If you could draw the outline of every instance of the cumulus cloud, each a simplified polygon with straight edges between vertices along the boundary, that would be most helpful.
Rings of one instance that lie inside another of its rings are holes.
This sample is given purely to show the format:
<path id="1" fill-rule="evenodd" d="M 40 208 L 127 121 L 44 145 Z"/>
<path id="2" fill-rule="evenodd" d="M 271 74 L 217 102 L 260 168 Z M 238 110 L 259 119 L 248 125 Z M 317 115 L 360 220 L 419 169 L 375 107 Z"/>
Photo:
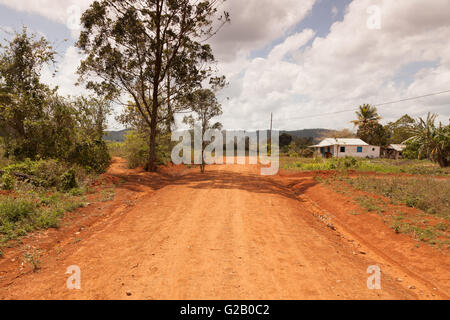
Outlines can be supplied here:
<path id="1" fill-rule="evenodd" d="M 78 37 L 80 29 L 80 18 L 83 11 L 87 9 L 94 0 L 32 0 L 34 1 L 26 0 L 16 0 L 12 1 L 8 0 L 0 0 L 0 4 L 4 5 L 15 10 L 34 14 L 38 14 L 50 20 L 63 24 L 71 30 L 72 36 L 75 40 Z"/>
<path id="2" fill-rule="evenodd" d="M 212 39 L 212 46 L 217 57 L 220 61 L 227 62 L 231 62 L 238 54 L 248 54 L 253 50 L 257 50 L 269 45 L 276 40 L 284 37 L 285 33 L 295 27 L 311 10 L 316 0 L 280 0 L 276 1 L 270 0 L 248 0 L 244 1 L 234 0 L 227 0 L 221 10 L 228 11 L 231 17 L 231 23 L 225 26 L 217 36 Z"/>
<path id="3" fill-rule="evenodd" d="M 352 112 L 320 117 L 310 116 L 354 108 L 363 103 L 375 104 L 450 89 L 450 13 L 447 0 L 435 0 L 427 2 L 420 0 L 364 0 L 352 1 L 345 10 L 343 20 L 334 23 L 326 36 L 318 37 L 314 29 L 295 30 L 297 26 L 311 13 L 316 0 L 249 0 L 245 1 L 227 0 L 223 9 L 231 13 L 231 24 L 227 25 L 211 41 L 220 72 L 227 76 L 230 85 L 220 95 L 220 100 L 223 104 L 224 114 L 221 120 L 228 129 L 255 129 L 268 127 L 270 111 L 275 113 L 275 124 L 278 129 L 295 129 L 319 127 L 338 128 L 350 127 L 349 121 L 355 116 Z M 73 1 L 69 0 L 13 1 L 0 0 L 0 3 L 21 11 L 36 13 L 67 26 L 71 16 L 70 7 L 74 4 L 84 10 L 92 0 Z M 443 121 L 450 117 L 450 94 L 381 107 L 379 111 L 387 122 L 407 113 L 414 116 L 424 116 L 428 111 L 439 112 Z M 80 89 L 72 86 L 76 79 L 74 73 L 81 57 L 72 46 L 66 52 L 58 74 L 54 79 L 47 73 L 47 81 L 59 84 L 62 93 L 73 93 Z M 367 22 L 370 17 L 367 8 L 377 6 L 380 10 L 381 26 L 380 30 L 368 28 Z M 404 69 L 408 69 L 408 79 L 401 79 Z M 338 12 L 332 9 L 329 13 L 331 20 Z"/>
<path id="4" fill-rule="evenodd" d="M 74 96 L 88 93 L 83 86 L 75 86 L 78 79 L 78 75 L 76 73 L 79 65 L 82 58 L 78 51 L 75 47 L 71 46 L 66 51 L 62 59 L 58 64 L 57 69 L 57 73 L 53 76 L 53 71 L 48 67 L 43 70 L 42 77 L 42 81 L 46 83 L 52 87 L 57 86 L 59 87 L 59 94 L 65 96 L 70 95 Z"/>
<path id="5" fill-rule="evenodd" d="M 347 9 L 344 20 L 333 24 L 329 34 L 324 38 L 316 37 L 312 43 L 305 48 L 297 45 L 307 43 L 311 35 L 308 30 L 286 38 L 284 42 L 274 48 L 267 58 L 259 58 L 248 62 L 238 76 L 230 80 L 235 86 L 243 89 L 238 96 L 234 96 L 224 104 L 224 123 L 235 128 L 257 127 L 263 125 L 267 126 L 268 113 L 274 111 L 277 127 L 281 129 L 293 129 L 319 127 L 342 128 L 347 127 L 354 114 L 349 113 L 313 118 L 308 116 L 354 108 L 363 103 L 370 103 L 374 104 L 449 89 L 450 71 L 450 45 L 447 40 L 450 36 L 450 13 L 447 0 L 438 0 L 428 3 L 418 0 L 402 0 L 398 1 L 382 0 L 361 0 L 352 2 Z M 450 115 L 450 95 L 443 95 L 384 107 L 379 110 L 386 121 L 393 120 L 407 112 L 414 116 L 423 116 L 429 111 L 441 113 L 443 119 L 448 119 Z M 401 70 L 409 65 L 421 61 L 438 61 L 436 66 L 413 71 L 414 77 L 407 86 L 396 82 L 396 76 Z M 367 8 L 376 4 L 381 11 L 382 27 L 379 31 L 367 28 Z M 289 53 L 293 60 L 285 59 L 285 53 Z M 234 117 L 239 111 L 243 117 Z"/>

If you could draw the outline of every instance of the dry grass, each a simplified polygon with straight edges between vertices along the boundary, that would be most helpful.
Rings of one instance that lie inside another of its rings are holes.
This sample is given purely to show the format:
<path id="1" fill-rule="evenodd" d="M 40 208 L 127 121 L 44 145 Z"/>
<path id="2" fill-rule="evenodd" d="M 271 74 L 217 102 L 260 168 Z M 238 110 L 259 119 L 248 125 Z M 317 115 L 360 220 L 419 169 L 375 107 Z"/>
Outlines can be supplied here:
<path id="1" fill-rule="evenodd" d="M 352 190 L 362 191 L 377 197 L 357 196 L 353 199 L 363 212 L 349 212 L 353 215 L 360 215 L 366 212 L 374 212 L 381 216 L 384 222 L 389 225 L 397 233 L 407 234 L 418 241 L 442 248 L 446 247 L 450 250 L 450 236 L 449 232 L 450 210 L 450 180 L 428 176 L 409 177 L 405 176 L 395 177 L 388 177 L 364 176 L 350 177 L 344 174 L 336 174 L 328 178 L 316 178 L 321 182 L 329 186 L 338 193 L 350 195 Z M 418 213 L 406 213 L 406 206 L 418 209 Z"/>
<path id="2" fill-rule="evenodd" d="M 438 179 L 431 177 L 387 177 L 379 178 L 367 176 L 360 176 L 346 180 L 350 185 L 356 189 L 384 196 L 389 198 L 396 202 L 419 209 L 429 214 L 441 217 L 450 220 L 450 180 L 444 179 Z"/>

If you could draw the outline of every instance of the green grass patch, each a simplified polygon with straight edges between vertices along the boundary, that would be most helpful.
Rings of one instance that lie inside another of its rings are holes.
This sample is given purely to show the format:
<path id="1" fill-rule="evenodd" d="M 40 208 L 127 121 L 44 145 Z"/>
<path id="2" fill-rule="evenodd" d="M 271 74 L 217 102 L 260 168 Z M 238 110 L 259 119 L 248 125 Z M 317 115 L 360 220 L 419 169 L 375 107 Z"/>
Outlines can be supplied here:
<path id="1" fill-rule="evenodd" d="M 15 193 L 15 197 L 9 196 L 0 196 L 0 245 L 10 240 L 16 240 L 30 232 L 50 228 L 58 228 L 60 220 L 66 212 L 70 212 L 80 207 L 84 206 L 84 201 L 78 197 L 74 197 L 69 194 L 56 193 L 50 196 L 33 192 Z"/>
<path id="2" fill-rule="evenodd" d="M 287 170 L 300 171 L 326 171 L 335 170 L 339 171 L 352 170 L 363 172 L 392 173 L 397 174 L 406 173 L 404 174 L 427 175 L 446 175 L 450 174 L 450 168 L 441 168 L 437 165 L 427 160 L 402 160 L 380 159 L 364 159 L 348 157 L 349 158 L 334 158 L 330 159 L 314 158 L 295 158 L 283 157 L 280 159 L 281 163 L 281 167 Z"/>
<path id="3" fill-rule="evenodd" d="M 93 173 L 88 173 L 80 167 L 74 166 L 70 167 L 56 160 L 42 160 L 36 161 L 26 160 L 26 161 L 10 164 L 2 168 L 3 174 L 0 178 L 0 189 L 10 192 L 0 195 L 0 248 L 11 240 L 19 240 L 23 236 L 33 231 L 59 227 L 60 220 L 66 212 L 71 212 L 85 205 L 85 194 L 90 192 L 88 184 L 98 176 Z M 19 179 L 16 174 L 26 175 L 27 179 Z M 112 197 L 113 190 L 108 192 L 108 196 Z"/>

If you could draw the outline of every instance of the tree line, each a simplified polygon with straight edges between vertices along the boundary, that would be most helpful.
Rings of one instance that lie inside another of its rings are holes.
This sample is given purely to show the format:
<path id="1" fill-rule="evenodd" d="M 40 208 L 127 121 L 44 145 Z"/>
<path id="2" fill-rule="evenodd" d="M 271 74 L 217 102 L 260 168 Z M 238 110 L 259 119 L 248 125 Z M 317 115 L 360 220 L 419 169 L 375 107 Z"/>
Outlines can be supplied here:
<path id="1" fill-rule="evenodd" d="M 109 101 L 91 96 L 85 97 L 63 97 L 57 94 L 57 88 L 53 88 L 41 82 L 41 74 L 44 67 L 54 63 L 55 51 L 45 38 L 38 38 L 24 27 L 21 32 L 14 35 L 13 39 L 0 46 L 0 134 L 5 156 L 16 161 L 47 159 L 59 159 L 86 167 L 98 172 L 104 172 L 109 165 L 110 159 L 106 144 L 102 139 L 106 125 L 106 119 L 111 110 Z"/>
<path id="2" fill-rule="evenodd" d="M 0 129 L 6 157 L 17 160 L 54 158 L 91 167 L 100 172 L 106 170 L 110 160 L 107 147 L 103 139 L 105 127 L 113 105 L 124 106 L 124 112 L 118 117 L 119 121 L 135 131 L 147 144 L 147 170 L 156 171 L 162 153 L 170 149 L 170 136 L 177 113 L 191 113 L 193 117 L 184 119 L 186 123 L 191 123 L 193 119 L 199 120 L 206 130 L 210 125 L 209 120 L 222 113 L 215 93 L 226 85 L 225 78 L 218 75 L 214 66 L 216 62 L 208 41 L 231 19 L 227 12 L 218 12 L 223 0 L 206 0 L 193 2 L 188 0 L 102 0 L 93 2 L 81 17 L 81 31 L 76 46 L 84 56 L 78 69 L 79 85 L 83 84 L 93 94 L 86 97 L 63 97 L 57 94 L 59 88 L 52 88 L 41 82 L 41 74 L 44 67 L 54 65 L 56 52 L 46 39 L 30 35 L 25 28 L 0 49 Z"/>
<path id="3" fill-rule="evenodd" d="M 390 122 L 384 126 L 379 122 L 382 119 L 376 108 L 368 104 L 359 107 L 357 113 L 357 119 L 351 122 L 358 128 L 356 136 L 369 144 L 385 147 L 391 144 L 406 144 L 406 150 L 402 153 L 405 157 L 413 159 L 428 159 L 439 164 L 442 168 L 450 166 L 450 123 L 446 125 L 441 122 L 437 123 L 437 114 L 428 113 L 427 117 L 415 119 L 406 114 L 394 122 Z"/>

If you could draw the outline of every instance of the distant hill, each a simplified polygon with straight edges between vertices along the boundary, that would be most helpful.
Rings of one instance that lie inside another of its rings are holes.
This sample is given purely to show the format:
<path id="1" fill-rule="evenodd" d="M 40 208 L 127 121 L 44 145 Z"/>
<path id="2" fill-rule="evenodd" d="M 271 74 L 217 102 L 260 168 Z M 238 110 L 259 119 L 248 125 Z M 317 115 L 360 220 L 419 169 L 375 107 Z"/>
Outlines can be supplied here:
<path id="1" fill-rule="evenodd" d="M 106 131 L 106 133 L 104 137 L 104 140 L 108 141 L 117 142 L 122 142 L 125 140 L 125 136 L 128 131 L 131 131 L 128 129 L 123 129 L 125 130 L 117 131 Z"/>
<path id="2" fill-rule="evenodd" d="M 322 140 L 322 138 L 331 137 L 335 131 L 327 129 L 302 129 L 304 130 L 286 131 L 281 131 L 281 134 L 286 133 L 290 135 L 295 138 L 312 138 L 316 141 Z M 106 141 L 121 142 L 125 141 L 125 134 L 130 130 L 128 129 L 118 131 L 107 131 L 104 138 Z"/>

